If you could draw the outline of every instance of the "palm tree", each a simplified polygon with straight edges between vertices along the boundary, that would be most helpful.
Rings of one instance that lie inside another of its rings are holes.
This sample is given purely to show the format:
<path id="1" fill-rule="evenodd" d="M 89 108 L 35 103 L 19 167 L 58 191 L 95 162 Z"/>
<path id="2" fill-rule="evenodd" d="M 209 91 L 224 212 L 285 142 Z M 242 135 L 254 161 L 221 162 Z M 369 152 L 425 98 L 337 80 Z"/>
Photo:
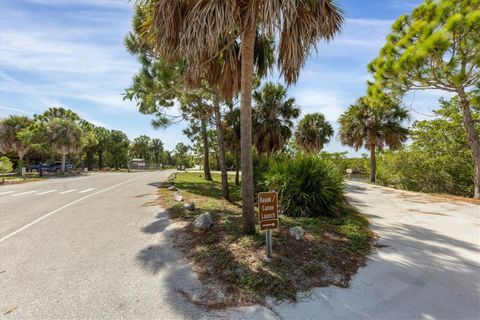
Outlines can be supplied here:
<path id="1" fill-rule="evenodd" d="M 12 115 L 7 118 L 0 121 L 0 152 L 5 153 L 11 151 L 17 153 L 19 159 L 18 168 L 22 168 L 24 158 L 29 149 L 29 145 L 25 138 L 28 134 L 29 128 L 33 123 L 32 120 L 25 116 Z"/>
<path id="2" fill-rule="evenodd" d="M 295 140 L 298 146 L 304 151 L 310 153 L 318 153 L 323 149 L 324 145 L 328 143 L 333 135 L 334 131 L 332 127 L 328 121 L 326 121 L 324 115 L 320 113 L 314 113 L 305 115 L 305 117 L 301 119 L 297 127 L 295 134 Z"/>
<path id="3" fill-rule="evenodd" d="M 70 153 L 79 153 L 87 142 L 86 137 L 80 126 L 73 121 L 68 119 L 55 118 L 44 123 L 42 127 L 43 131 L 42 135 L 47 143 L 51 146 L 54 151 L 61 155 L 61 172 L 64 173 L 65 171 L 66 155 Z"/>
<path id="4" fill-rule="evenodd" d="M 55 119 L 66 119 L 74 121 L 80 123 L 81 119 L 79 115 L 71 110 L 63 108 L 64 107 L 51 107 L 42 114 L 38 115 L 34 115 L 35 120 L 37 120 L 42 122 L 46 122 Z"/>
<path id="5" fill-rule="evenodd" d="M 407 138 L 408 133 L 408 129 L 401 125 L 409 118 L 408 110 L 399 105 L 396 101 L 390 100 L 383 105 L 373 106 L 371 102 L 366 97 L 362 97 L 345 112 L 341 116 L 339 120 L 340 126 L 339 137 L 342 144 L 351 146 L 357 150 L 363 147 L 370 150 L 370 157 L 371 161 L 370 168 L 370 181 L 375 182 L 376 172 L 376 164 L 375 151 L 377 147 L 381 151 L 385 145 L 393 150 L 398 149 Z"/>
<path id="6" fill-rule="evenodd" d="M 164 145 L 163 147 L 163 142 L 159 139 L 157 138 L 155 138 L 151 140 L 151 150 L 154 156 L 154 158 L 156 169 L 158 169 L 158 167 L 160 156 L 163 151 Z"/>
<path id="7" fill-rule="evenodd" d="M 227 0 L 223 1 L 148 0 L 136 0 L 148 14 L 143 22 L 145 35 L 155 47 L 155 53 L 163 60 L 175 63 L 184 59 L 185 63 L 184 77 L 190 85 L 198 85 L 203 81 L 205 68 L 209 69 L 208 75 L 218 83 L 218 89 L 221 96 L 228 98 L 241 90 L 241 157 L 242 179 L 242 213 L 244 220 L 244 233 L 255 234 L 254 191 L 253 184 L 252 147 L 252 83 L 255 70 L 255 42 L 262 34 L 270 38 L 278 37 L 279 41 L 277 64 L 288 85 L 298 80 L 299 73 L 311 51 L 321 39 L 331 40 L 339 31 L 343 20 L 340 9 L 330 0 L 288 1 Z M 225 67 L 220 69 L 217 62 L 220 58 Z M 239 89 L 237 79 L 241 79 Z"/>
<path id="8" fill-rule="evenodd" d="M 300 113 L 300 109 L 295 103 L 295 98 L 287 98 L 287 91 L 285 87 L 279 84 L 269 83 L 264 85 L 260 91 L 255 91 L 253 95 L 255 106 L 253 109 L 253 125 L 254 131 L 253 138 L 253 142 L 258 152 L 269 155 L 273 152 L 280 150 L 292 135 L 293 120 L 299 117 Z"/>

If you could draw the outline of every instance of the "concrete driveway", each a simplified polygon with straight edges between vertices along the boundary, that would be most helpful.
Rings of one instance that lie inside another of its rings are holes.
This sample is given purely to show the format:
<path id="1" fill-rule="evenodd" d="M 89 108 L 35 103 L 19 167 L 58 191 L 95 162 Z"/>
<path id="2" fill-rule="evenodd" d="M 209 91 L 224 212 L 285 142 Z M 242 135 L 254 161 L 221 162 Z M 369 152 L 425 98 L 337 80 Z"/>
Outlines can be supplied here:
<path id="1" fill-rule="evenodd" d="M 480 205 L 465 203 L 423 194 L 403 191 L 355 182 L 349 182 L 347 188 L 348 197 L 352 204 L 369 217 L 373 229 L 379 236 L 378 243 L 379 247 L 369 260 L 368 265 L 360 270 L 353 280 L 350 288 L 345 289 L 333 287 L 315 289 L 298 304 L 283 303 L 279 305 L 270 303 L 271 311 L 267 312 L 259 308 L 242 308 L 231 314 L 241 318 L 244 311 L 248 311 L 252 317 L 261 318 L 302 319 L 462 319 L 480 319 Z"/>

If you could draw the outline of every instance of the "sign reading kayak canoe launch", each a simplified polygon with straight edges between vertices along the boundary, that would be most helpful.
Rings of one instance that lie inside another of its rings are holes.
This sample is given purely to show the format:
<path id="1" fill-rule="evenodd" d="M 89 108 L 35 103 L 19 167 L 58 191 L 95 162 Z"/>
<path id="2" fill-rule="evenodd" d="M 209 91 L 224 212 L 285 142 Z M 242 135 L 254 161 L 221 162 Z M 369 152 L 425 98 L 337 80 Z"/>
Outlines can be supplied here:
<path id="1" fill-rule="evenodd" d="M 278 196 L 277 192 L 272 191 L 270 192 L 262 192 L 258 193 L 259 220 L 260 231 L 270 230 L 273 229 L 277 229 L 279 224 L 278 221 Z"/>

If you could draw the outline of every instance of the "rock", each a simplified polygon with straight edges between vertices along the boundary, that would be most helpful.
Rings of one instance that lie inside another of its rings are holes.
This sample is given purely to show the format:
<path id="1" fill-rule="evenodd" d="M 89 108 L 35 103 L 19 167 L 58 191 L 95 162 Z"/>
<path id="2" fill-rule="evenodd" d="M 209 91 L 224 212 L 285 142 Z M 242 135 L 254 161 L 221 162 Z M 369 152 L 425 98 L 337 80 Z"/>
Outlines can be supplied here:
<path id="1" fill-rule="evenodd" d="M 183 197 L 180 195 L 175 195 L 175 201 L 179 202 L 183 201 Z"/>
<path id="2" fill-rule="evenodd" d="M 296 239 L 297 240 L 303 240 L 304 238 L 305 233 L 303 229 L 304 228 L 302 228 L 298 226 L 294 226 L 296 227 L 291 227 L 289 230 L 290 235 Z"/>
<path id="3" fill-rule="evenodd" d="M 202 214 L 195 219 L 194 226 L 199 229 L 206 229 L 210 227 L 213 224 L 211 216 L 209 212 Z"/>
<path id="4" fill-rule="evenodd" d="M 185 209 L 189 211 L 194 211 L 195 209 L 195 205 L 192 201 L 192 203 L 185 203 L 184 205 L 184 209 Z"/>
<path id="5" fill-rule="evenodd" d="M 237 275 L 241 276 L 239 277 L 244 277 L 245 275 L 245 271 L 243 267 L 237 267 L 235 271 Z"/>
<path id="6" fill-rule="evenodd" d="M 168 187 L 168 190 L 171 191 L 177 191 L 177 188 L 173 185 L 172 185 Z"/>

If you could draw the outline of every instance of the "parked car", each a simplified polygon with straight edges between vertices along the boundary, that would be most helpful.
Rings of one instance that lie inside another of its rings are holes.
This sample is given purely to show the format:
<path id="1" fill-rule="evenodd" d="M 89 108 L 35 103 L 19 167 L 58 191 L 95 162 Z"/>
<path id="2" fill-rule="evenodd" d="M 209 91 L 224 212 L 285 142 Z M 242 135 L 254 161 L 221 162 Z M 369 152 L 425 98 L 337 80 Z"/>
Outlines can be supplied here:
<path id="1" fill-rule="evenodd" d="M 45 163 L 30 165 L 27 169 L 28 171 L 33 172 L 41 172 L 39 171 L 46 172 L 60 172 L 61 170 L 61 161 L 57 161 L 51 164 Z M 73 166 L 72 164 L 67 162 L 66 164 L 65 162 L 65 171 L 69 172 L 73 170 Z"/>

